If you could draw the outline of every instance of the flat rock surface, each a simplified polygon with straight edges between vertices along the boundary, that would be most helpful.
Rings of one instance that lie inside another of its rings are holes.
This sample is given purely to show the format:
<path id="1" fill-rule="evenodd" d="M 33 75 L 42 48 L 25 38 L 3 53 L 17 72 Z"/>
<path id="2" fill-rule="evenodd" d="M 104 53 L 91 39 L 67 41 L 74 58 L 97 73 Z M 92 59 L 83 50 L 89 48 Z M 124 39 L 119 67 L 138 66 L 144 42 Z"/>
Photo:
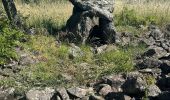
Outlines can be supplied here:
<path id="1" fill-rule="evenodd" d="M 97 13 L 104 18 L 111 20 L 112 20 L 113 14 L 110 13 L 112 13 L 114 8 L 113 9 L 114 1 L 115 0 L 70 0 L 74 6 L 81 9 L 81 10 L 88 11 L 90 10 L 95 12 Z"/>

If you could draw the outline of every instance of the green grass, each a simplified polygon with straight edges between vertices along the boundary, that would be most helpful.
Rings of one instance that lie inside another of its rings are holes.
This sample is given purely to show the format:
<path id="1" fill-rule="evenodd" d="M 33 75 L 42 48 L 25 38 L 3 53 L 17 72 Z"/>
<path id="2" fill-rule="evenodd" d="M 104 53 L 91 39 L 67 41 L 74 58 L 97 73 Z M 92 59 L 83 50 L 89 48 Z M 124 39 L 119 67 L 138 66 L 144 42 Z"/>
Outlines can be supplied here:
<path id="1" fill-rule="evenodd" d="M 29 65 L 24 69 L 20 71 L 20 73 L 15 76 L 8 78 L 4 78 L 0 83 L 0 87 L 1 85 L 29 88 L 35 86 L 60 86 L 83 85 L 96 80 L 104 75 L 108 75 L 112 73 L 126 73 L 130 71 L 135 70 L 133 60 L 136 55 L 144 50 L 146 46 L 140 45 L 137 47 L 130 46 L 124 47 L 120 47 L 116 50 L 109 51 L 101 54 L 95 54 L 91 51 L 91 47 L 86 45 L 80 45 L 83 55 L 74 59 L 69 59 L 69 53 L 68 55 L 69 45 L 64 43 L 60 45 L 61 46 L 56 45 L 56 37 L 46 34 L 46 31 L 53 34 L 57 34 L 56 31 L 62 28 L 65 24 L 72 12 L 72 6 L 69 2 L 63 3 L 55 2 L 51 3 L 43 1 L 37 4 L 31 3 L 27 4 L 16 1 L 17 7 L 21 14 L 27 17 L 26 24 L 30 27 L 35 27 L 40 33 L 35 35 L 29 36 L 29 41 L 25 43 L 20 43 L 20 37 L 22 37 L 22 33 L 16 30 L 11 30 L 7 24 L 2 23 L 1 26 L 2 26 L 0 34 L 0 46 L 2 47 L 0 53 L 0 64 L 4 64 L 8 62 L 11 58 L 17 60 L 17 55 L 13 48 L 16 46 L 22 47 L 24 52 L 29 54 L 35 59 L 39 61 L 38 63 Z M 118 31 L 122 32 L 126 31 L 135 35 L 139 35 L 147 30 L 141 28 L 140 26 L 143 25 L 144 27 L 151 23 L 154 23 L 161 26 L 169 22 L 170 14 L 164 12 L 169 10 L 168 6 L 169 2 L 158 2 L 152 1 L 146 4 L 144 3 L 138 4 L 140 3 L 126 3 L 126 0 L 117 0 L 115 8 L 115 24 Z M 69 80 L 62 75 L 65 74 L 72 77 L 72 80 Z M 159 4 L 158 8 L 155 8 L 155 5 L 157 5 Z M 15 84 L 20 82 L 20 85 Z M 39 31 L 43 29 L 45 31 Z M 33 54 L 36 52 L 37 54 Z"/>
<path id="2" fill-rule="evenodd" d="M 114 20 L 116 27 L 129 26 L 140 30 L 141 25 L 145 27 L 151 23 L 153 23 L 161 27 L 168 23 L 170 23 L 170 3 L 169 1 L 155 0 L 149 0 L 151 1 L 144 0 L 141 2 L 137 0 L 134 2 L 129 2 L 129 0 L 115 0 L 115 10 L 113 14 L 114 14 L 115 18 Z M 65 25 L 67 20 L 70 16 L 72 14 L 72 10 L 73 6 L 68 1 L 64 2 L 55 2 L 52 0 L 41 0 L 39 4 L 33 3 L 28 4 L 22 3 L 19 1 L 21 0 L 17 0 L 16 3 L 17 7 L 21 14 L 23 14 L 26 18 L 27 16 L 27 25 L 32 27 L 43 28 L 44 28 L 49 32 L 53 34 L 57 34 L 55 32 L 60 29 Z M 31 1 L 35 1 L 33 0 L 28 0 Z M 130 33 L 133 33 L 133 29 L 132 32 Z"/>
<path id="3" fill-rule="evenodd" d="M 121 50 L 117 50 L 115 51 L 107 52 L 96 56 L 97 60 L 96 64 L 97 63 L 99 63 L 100 66 L 104 66 L 106 67 L 102 73 L 104 73 L 105 75 L 105 73 L 109 74 L 113 73 L 117 72 L 115 73 L 122 72 L 128 72 L 133 70 L 134 69 L 133 64 L 133 62 L 131 56 L 129 52 L 125 52 Z"/>
<path id="4" fill-rule="evenodd" d="M 21 39 L 25 37 L 23 33 L 15 29 L 13 29 L 10 27 L 9 26 L 8 20 L 5 19 L 7 18 L 2 15 L 0 15 L 0 65 L 3 65 L 8 63 L 12 60 L 10 59 L 17 60 L 18 58 L 18 56 L 16 52 L 15 53 L 15 48 L 13 47 L 17 46 L 17 44 L 21 42 Z"/>
<path id="5" fill-rule="evenodd" d="M 70 47 L 66 44 L 62 44 L 61 46 L 57 46 L 55 42 L 55 38 L 53 36 L 47 35 L 35 35 L 30 37 L 30 39 L 27 43 L 21 44 L 20 45 L 23 49 L 23 51 L 29 53 L 33 58 L 38 60 L 39 62 L 35 64 L 32 64 L 23 69 L 15 79 L 15 81 L 19 82 L 20 83 L 25 87 L 42 86 L 59 86 L 84 85 L 90 82 L 92 82 L 101 77 L 105 75 L 108 75 L 112 73 L 125 73 L 134 70 L 133 62 L 133 58 L 136 51 L 137 50 L 132 47 L 128 49 L 119 48 L 118 50 L 109 51 L 102 54 L 95 54 L 91 51 L 90 46 L 84 46 L 86 45 L 80 46 L 80 47 L 83 53 L 84 54 L 80 57 L 76 57 L 75 59 L 69 59 L 69 53 L 68 51 Z M 67 75 L 72 77 L 72 80 L 67 80 L 63 75 L 63 74 L 67 74 Z M 38 52 L 38 55 L 34 55 L 34 52 Z M 5 80 L 3 81 L 7 84 L 8 84 Z"/>

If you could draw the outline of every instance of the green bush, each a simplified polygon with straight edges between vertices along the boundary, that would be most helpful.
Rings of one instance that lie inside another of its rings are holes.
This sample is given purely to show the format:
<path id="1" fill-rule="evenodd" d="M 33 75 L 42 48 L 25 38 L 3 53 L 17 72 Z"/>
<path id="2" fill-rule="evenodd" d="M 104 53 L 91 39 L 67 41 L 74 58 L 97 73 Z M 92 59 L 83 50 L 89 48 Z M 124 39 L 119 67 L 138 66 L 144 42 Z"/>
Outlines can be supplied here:
<path id="1" fill-rule="evenodd" d="M 8 21 L 5 17 L 1 16 L 0 17 L 0 65 L 6 64 L 7 63 L 12 59 L 13 59 L 17 60 L 17 55 L 14 49 L 14 48 L 17 44 L 23 35 L 24 34 L 14 29 L 11 29 L 9 26 Z"/>

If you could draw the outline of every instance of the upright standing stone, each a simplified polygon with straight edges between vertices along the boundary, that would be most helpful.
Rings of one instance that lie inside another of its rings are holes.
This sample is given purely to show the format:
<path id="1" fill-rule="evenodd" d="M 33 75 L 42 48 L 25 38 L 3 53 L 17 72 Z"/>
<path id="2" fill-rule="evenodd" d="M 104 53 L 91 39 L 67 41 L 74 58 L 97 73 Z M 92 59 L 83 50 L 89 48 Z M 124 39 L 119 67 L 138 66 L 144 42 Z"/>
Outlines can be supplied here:
<path id="1" fill-rule="evenodd" d="M 114 25 L 113 24 L 113 18 L 114 4 L 114 0 L 69 0 L 74 6 L 72 15 L 68 20 L 66 25 L 66 29 L 68 33 L 68 38 L 70 42 L 77 43 L 83 43 L 83 44 L 88 42 L 93 43 L 97 43 L 102 44 L 111 43 L 115 42 L 115 34 L 116 34 Z"/>

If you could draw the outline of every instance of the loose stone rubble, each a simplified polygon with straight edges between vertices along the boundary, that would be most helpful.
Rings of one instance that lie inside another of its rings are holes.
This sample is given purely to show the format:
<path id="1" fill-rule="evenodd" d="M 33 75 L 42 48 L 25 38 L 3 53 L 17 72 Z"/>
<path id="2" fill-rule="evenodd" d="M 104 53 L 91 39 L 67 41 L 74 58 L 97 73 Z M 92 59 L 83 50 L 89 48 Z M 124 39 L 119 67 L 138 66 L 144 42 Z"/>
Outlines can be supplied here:
<path id="1" fill-rule="evenodd" d="M 170 25 L 167 25 L 164 31 L 162 31 L 158 28 L 154 26 L 150 26 L 149 29 L 150 31 L 143 37 L 138 39 L 138 42 L 145 43 L 147 46 L 147 50 L 143 53 L 137 56 L 135 60 L 136 64 L 136 68 L 137 70 L 132 72 L 119 74 L 114 74 L 105 76 L 98 80 L 87 86 L 76 86 L 68 88 L 62 87 L 53 88 L 49 87 L 42 88 L 38 87 L 35 87 L 25 92 L 27 93 L 18 94 L 14 88 L 10 88 L 0 87 L 0 99 L 5 100 L 61 100 L 141 100 L 145 97 L 146 99 L 153 100 L 169 100 L 170 96 L 170 49 L 169 51 L 170 45 L 170 41 L 168 36 L 170 32 Z M 69 51 L 71 59 L 78 57 L 80 57 L 83 53 L 80 48 L 72 44 L 71 43 Z M 115 51 L 116 47 L 111 45 L 104 45 L 95 49 L 96 53 L 100 54 L 110 50 L 111 49 Z M 92 66 L 87 63 L 83 63 L 78 66 L 81 67 L 85 70 Z M 24 63 L 23 64 L 24 60 L 20 60 L 21 66 L 30 63 Z M 17 63 L 12 65 L 15 66 L 20 63 Z M 127 38 L 131 38 L 128 34 Z M 68 76 L 63 74 L 66 78 Z M 68 80 L 72 80 L 69 77 Z M 11 67 L 6 69 L 13 68 Z M 27 61 L 30 59 L 26 60 Z M 5 77 L 7 76 L 2 76 Z"/>

